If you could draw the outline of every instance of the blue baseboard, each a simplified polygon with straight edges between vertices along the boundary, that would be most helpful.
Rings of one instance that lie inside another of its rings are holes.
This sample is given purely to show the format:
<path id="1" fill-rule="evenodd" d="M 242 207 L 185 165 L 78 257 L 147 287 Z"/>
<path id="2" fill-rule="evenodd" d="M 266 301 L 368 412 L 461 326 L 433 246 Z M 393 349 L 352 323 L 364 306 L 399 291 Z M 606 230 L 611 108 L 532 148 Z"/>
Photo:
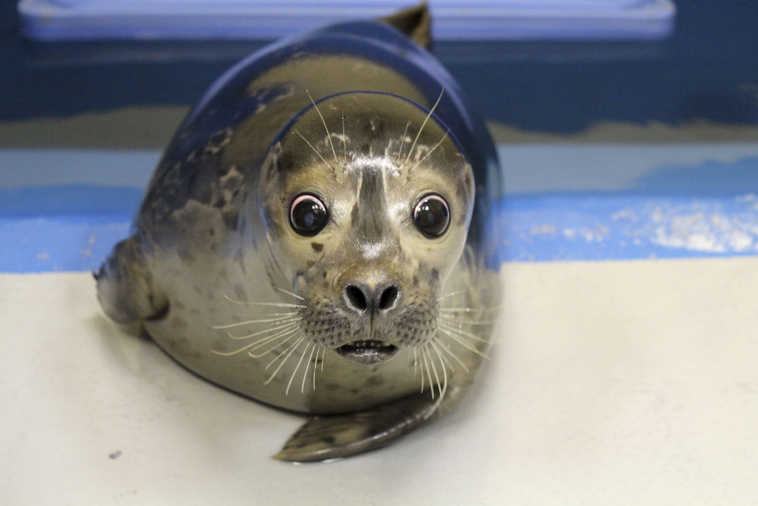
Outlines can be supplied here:
<path id="1" fill-rule="evenodd" d="M 725 144 L 684 146 L 542 145 L 501 147 L 500 152 L 510 189 L 497 204 L 491 221 L 505 239 L 490 260 L 495 264 L 513 261 L 589 261 L 758 255 L 758 144 Z M 158 153 L 63 151 L 0 151 L 0 232 L 0 272 L 88 271 L 96 269 L 116 242 L 126 237 Z"/>

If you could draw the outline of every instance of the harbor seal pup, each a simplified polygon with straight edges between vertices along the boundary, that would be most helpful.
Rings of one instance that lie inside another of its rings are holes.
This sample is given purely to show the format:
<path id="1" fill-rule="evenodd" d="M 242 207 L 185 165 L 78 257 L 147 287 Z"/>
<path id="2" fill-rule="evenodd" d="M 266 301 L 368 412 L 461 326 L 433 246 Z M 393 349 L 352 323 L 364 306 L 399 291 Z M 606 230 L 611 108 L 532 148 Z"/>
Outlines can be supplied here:
<path id="1" fill-rule="evenodd" d="M 494 310 L 498 305 L 497 279 L 486 260 L 499 241 L 497 231 L 487 229 L 491 200 L 500 192 L 501 177 L 492 139 L 451 76 L 434 57 L 391 24 L 403 27 L 408 34 L 429 33 L 412 22 L 429 22 L 423 6 L 400 14 L 390 21 L 345 23 L 273 44 L 242 61 L 217 80 L 181 124 L 152 177 L 129 238 L 117 244 L 96 275 L 98 298 L 107 316 L 119 323 L 146 331 L 160 347 L 184 366 L 214 383 L 270 405 L 315 416 L 291 437 L 276 457 L 296 462 L 343 457 L 382 446 L 453 405 L 466 389 L 489 346 Z"/>

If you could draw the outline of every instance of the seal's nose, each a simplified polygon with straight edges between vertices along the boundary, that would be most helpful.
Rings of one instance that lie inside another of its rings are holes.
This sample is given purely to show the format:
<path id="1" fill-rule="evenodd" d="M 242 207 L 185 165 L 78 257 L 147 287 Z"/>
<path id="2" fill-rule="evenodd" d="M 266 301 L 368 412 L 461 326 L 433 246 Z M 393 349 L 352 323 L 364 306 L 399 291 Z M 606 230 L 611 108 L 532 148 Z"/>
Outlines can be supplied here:
<path id="1" fill-rule="evenodd" d="M 367 312 L 371 313 L 378 312 L 387 312 L 394 308 L 400 295 L 400 290 L 396 285 L 389 283 L 384 283 L 372 288 L 365 284 L 355 282 L 345 286 L 343 293 L 346 304 L 349 308 L 360 314 Z"/>

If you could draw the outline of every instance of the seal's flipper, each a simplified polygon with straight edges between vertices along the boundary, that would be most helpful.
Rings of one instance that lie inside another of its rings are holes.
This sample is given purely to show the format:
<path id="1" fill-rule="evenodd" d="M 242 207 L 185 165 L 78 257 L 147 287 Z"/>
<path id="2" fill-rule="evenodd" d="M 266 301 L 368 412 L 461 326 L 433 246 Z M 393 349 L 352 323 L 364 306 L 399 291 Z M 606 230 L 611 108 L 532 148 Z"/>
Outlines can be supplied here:
<path id="1" fill-rule="evenodd" d="M 370 410 L 340 415 L 319 416 L 310 419 L 297 430 L 274 457 L 280 460 L 296 462 L 311 462 L 346 457 L 385 446 L 397 438 L 413 430 L 431 417 L 437 411 L 439 402 L 431 399 L 428 391 L 421 394 L 415 394 Z"/>
<path id="2" fill-rule="evenodd" d="M 428 49 L 431 44 L 431 18 L 427 3 L 423 3 L 419 5 L 405 9 L 385 18 L 380 18 L 380 21 L 387 23 L 400 31 L 406 35 L 419 45 Z"/>
<path id="3" fill-rule="evenodd" d="M 152 276 L 147 266 L 140 247 L 135 238 L 132 237 L 118 243 L 97 272 L 93 273 L 97 283 L 97 297 L 104 311 L 111 319 L 120 324 L 132 327 L 136 333 L 142 321 L 159 317 L 168 310 L 168 301 L 155 290 Z"/>

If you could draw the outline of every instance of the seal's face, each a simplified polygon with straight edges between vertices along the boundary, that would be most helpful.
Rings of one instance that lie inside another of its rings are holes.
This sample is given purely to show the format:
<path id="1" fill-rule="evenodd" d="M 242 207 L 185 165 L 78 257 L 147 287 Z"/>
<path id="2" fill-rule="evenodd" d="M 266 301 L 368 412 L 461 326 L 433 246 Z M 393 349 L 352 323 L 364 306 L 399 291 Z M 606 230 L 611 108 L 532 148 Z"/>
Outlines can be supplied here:
<path id="1" fill-rule="evenodd" d="M 366 94 L 336 97 L 311 108 L 296 121 L 269 154 L 258 190 L 260 211 L 266 224 L 268 248 L 274 260 L 270 276 L 273 282 L 294 293 L 300 300 L 298 315 L 303 335 L 313 343 L 330 347 L 345 358 L 369 364 L 389 359 L 402 347 L 424 346 L 437 332 L 438 310 L 446 279 L 461 256 L 474 201 L 473 176 L 469 165 L 434 119 L 414 105 L 391 96 Z"/>

